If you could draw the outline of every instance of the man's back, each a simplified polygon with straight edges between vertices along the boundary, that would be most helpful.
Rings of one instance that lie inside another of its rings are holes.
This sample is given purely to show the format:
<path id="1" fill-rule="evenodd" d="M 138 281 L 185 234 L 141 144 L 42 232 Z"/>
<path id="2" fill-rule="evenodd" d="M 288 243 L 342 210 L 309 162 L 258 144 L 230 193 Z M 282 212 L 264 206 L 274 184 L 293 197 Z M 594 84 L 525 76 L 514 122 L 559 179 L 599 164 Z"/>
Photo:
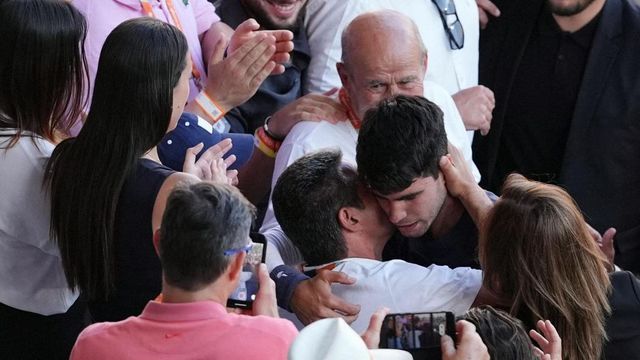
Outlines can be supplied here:
<path id="1" fill-rule="evenodd" d="M 140 316 L 132 317 L 120 322 L 94 324 L 81 333 L 71 355 L 71 359 L 235 359 L 286 359 L 288 350 L 298 332 L 291 323 L 285 320 L 259 316 L 252 317 L 227 313 L 223 306 L 212 301 L 206 301 L 187 303 L 162 303 L 150 301 Z"/>
<path id="2" fill-rule="evenodd" d="M 350 325 L 358 332 L 364 331 L 367 327 L 370 315 L 377 309 L 383 306 L 389 307 L 391 313 L 418 312 L 451 311 L 457 314 L 461 314 L 470 308 L 476 297 L 481 286 L 482 276 L 481 271 L 468 268 L 461 268 L 451 269 L 447 267 L 433 265 L 426 268 L 399 260 L 394 260 L 383 262 L 375 260 L 359 258 L 349 258 L 337 262 L 334 271 L 341 271 L 356 279 L 356 283 L 352 285 L 344 285 L 336 284 L 332 285 L 332 292 L 347 301 L 361 306 L 360 316 Z"/>

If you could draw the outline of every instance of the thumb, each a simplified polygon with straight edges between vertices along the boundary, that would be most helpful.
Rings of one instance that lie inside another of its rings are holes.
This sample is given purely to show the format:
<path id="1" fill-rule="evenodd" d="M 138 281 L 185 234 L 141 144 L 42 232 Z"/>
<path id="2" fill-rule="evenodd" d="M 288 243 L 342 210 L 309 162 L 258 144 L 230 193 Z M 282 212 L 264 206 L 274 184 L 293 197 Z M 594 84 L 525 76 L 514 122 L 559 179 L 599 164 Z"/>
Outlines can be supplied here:
<path id="1" fill-rule="evenodd" d="M 453 340 L 450 336 L 444 334 L 441 338 L 441 351 L 444 359 L 452 358 L 455 354 L 456 351 L 455 348 Z"/>
<path id="2" fill-rule="evenodd" d="M 204 144 L 202 142 L 192 147 L 187 149 L 185 156 L 185 159 L 183 164 L 183 168 L 187 168 L 187 167 L 192 165 L 196 162 L 196 158 L 197 156 L 203 148 Z"/>
<path id="3" fill-rule="evenodd" d="M 610 228 L 606 230 L 602 237 L 603 246 L 607 246 L 613 243 L 613 241 L 617 231 L 615 228 Z"/>
<path id="4" fill-rule="evenodd" d="M 220 38 L 216 44 L 213 52 L 210 59 L 209 64 L 216 64 L 222 61 L 229 42 L 226 35 L 221 33 Z"/>
<path id="5" fill-rule="evenodd" d="M 253 31 L 255 31 L 259 30 L 260 26 L 258 22 L 255 19 L 251 18 L 241 23 L 236 29 L 234 33 L 234 35 L 241 36 L 248 34 Z"/>

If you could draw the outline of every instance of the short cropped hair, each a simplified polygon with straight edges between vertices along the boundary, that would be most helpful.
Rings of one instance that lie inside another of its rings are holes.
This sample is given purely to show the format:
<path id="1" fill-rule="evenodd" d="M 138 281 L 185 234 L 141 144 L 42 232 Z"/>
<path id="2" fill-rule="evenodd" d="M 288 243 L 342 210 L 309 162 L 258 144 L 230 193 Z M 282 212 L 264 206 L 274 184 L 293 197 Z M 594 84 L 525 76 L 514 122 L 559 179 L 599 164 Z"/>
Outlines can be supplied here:
<path id="1" fill-rule="evenodd" d="M 358 169 L 361 179 L 375 191 L 385 195 L 401 191 L 409 187 L 416 178 L 429 176 L 437 179 L 439 175 L 439 159 L 447 153 L 447 141 L 442 112 L 435 104 L 420 96 L 405 96 L 401 95 L 382 101 L 378 106 L 367 111 L 359 134 L 357 148 L 357 159 Z"/>
<path id="2" fill-rule="evenodd" d="M 227 268 L 231 259 L 223 254 L 225 250 L 242 248 L 248 243 L 250 227 L 255 213 L 254 207 L 232 186 L 202 182 L 186 186 L 178 186 L 169 196 L 161 224 L 159 244 L 159 254 L 165 281 L 170 285 L 186 291 L 197 291 L 214 282 Z"/>
<path id="3" fill-rule="evenodd" d="M 342 156 L 340 151 L 322 151 L 302 157 L 288 167 L 279 178 L 274 189 L 272 201 L 276 218 L 285 233 L 298 248 L 308 265 L 319 265 L 342 259 L 347 257 L 347 248 L 338 218 L 339 208 L 348 207 L 364 208 L 357 189 L 358 184 L 357 173 L 354 168 L 341 163 Z"/>
<path id="4" fill-rule="evenodd" d="M 462 318 L 474 324 L 478 333 L 487 347 L 489 354 L 492 359 L 508 360 L 532 360 L 537 359 L 533 351 L 533 345 L 521 321 L 500 310 L 497 310 L 490 306 L 484 306 L 476 308 L 472 308 L 463 315 Z"/>

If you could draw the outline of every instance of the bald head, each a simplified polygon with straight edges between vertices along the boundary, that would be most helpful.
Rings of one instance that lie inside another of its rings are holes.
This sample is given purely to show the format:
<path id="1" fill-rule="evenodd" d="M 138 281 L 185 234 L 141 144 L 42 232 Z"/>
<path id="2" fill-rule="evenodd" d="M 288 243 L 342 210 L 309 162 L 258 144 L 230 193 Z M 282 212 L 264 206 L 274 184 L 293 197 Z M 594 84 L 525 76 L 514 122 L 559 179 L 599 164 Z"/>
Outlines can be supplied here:
<path id="1" fill-rule="evenodd" d="M 399 12 L 391 10 L 381 10 L 362 14 L 356 17 L 345 29 L 342 34 L 342 62 L 347 65 L 360 62 L 358 58 L 379 55 L 381 51 L 399 51 L 404 52 L 412 50 L 419 50 L 418 56 L 426 55 L 426 50 L 418 29 L 415 23 L 407 16 Z"/>

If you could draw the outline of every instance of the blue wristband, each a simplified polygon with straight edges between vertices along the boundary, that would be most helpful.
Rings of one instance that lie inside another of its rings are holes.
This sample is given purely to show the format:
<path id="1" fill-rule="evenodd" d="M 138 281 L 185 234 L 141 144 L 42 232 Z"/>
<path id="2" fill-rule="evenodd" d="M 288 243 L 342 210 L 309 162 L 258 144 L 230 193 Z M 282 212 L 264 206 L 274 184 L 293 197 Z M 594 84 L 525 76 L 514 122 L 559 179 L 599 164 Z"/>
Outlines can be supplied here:
<path id="1" fill-rule="evenodd" d="M 276 283 L 276 294 L 278 306 L 292 313 L 290 303 L 293 293 L 300 282 L 310 278 L 297 270 L 287 265 L 279 265 L 272 270 L 270 274 L 271 279 Z"/>

